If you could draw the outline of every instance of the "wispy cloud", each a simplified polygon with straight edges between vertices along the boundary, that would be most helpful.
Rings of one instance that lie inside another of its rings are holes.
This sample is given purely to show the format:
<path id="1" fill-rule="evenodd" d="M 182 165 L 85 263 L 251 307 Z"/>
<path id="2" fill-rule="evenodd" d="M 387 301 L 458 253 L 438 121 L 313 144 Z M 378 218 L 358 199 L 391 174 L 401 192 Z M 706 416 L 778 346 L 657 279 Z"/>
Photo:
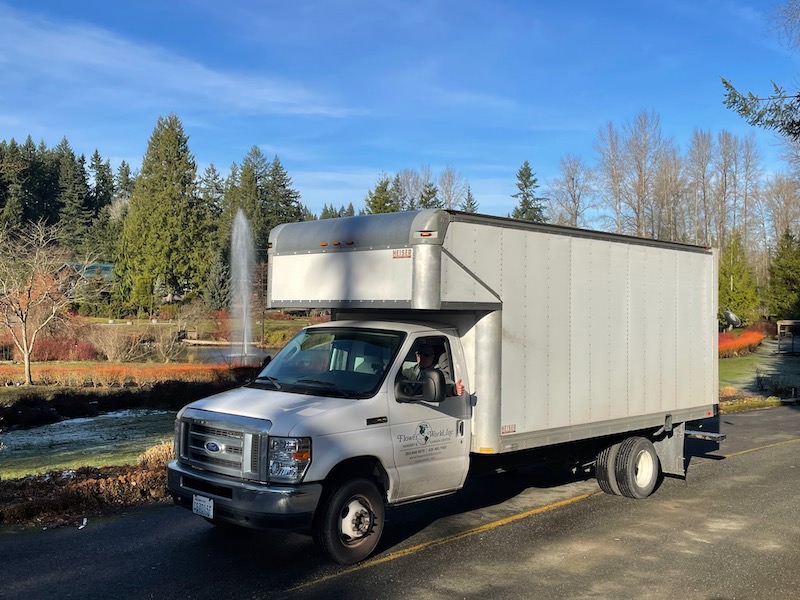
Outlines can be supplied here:
<path id="1" fill-rule="evenodd" d="M 350 112 L 327 97 L 326 93 L 298 83 L 258 74 L 216 70 L 158 46 L 142 44 L 97 27 L 84 24 L 59 22 L 31 13 L 25 13 L 0 4 L 0 85 L 7 91 L 0 93 L 0 104 L 15 102 L 27 104 L 47 101 L 113 104 L 124 103 L 126 109 L 169 106 L 229 111 L 246 114 L 299 115 L 342 117 Z"/>

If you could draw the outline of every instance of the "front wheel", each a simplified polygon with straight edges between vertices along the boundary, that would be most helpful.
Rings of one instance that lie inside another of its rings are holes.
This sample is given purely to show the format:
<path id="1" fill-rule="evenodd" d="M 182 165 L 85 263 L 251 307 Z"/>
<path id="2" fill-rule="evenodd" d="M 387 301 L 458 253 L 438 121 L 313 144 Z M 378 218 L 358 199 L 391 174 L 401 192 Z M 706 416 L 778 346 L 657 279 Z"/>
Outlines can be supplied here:
<path id="1" fill-rule="evenodd" d="M 620 492 L 623 496 L 640 499 L 648 497 L 654 490 L 658 481 L 660 473 L 660 464 L 655 448 L 650 440 L 642 437 L 632 437 L 624 440 L 620 446 L 616 460 L 616 477 Z"/>
<path id="2" fill-rule="evenodd" d="M 315 538 L 330 557 L 339 564 L 352 564 L 367 558 L 377 546 L 383 530 L 385 509 L 382 495 L 375 483 L 367 479 L 354 479 L 340 484 L 332 490 L 318 520 L 315 524 Z"/>

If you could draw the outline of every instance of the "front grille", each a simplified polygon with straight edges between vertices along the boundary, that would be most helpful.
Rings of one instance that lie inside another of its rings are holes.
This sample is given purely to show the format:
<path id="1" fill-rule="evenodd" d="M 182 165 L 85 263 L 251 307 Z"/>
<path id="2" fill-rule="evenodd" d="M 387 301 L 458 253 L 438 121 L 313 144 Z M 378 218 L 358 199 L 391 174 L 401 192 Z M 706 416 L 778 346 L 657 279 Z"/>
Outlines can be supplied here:
<path id="1" fill-rule="evenodd" d="M 268 446 L 261 439 L 269 429 L 271 422 L 199 410 L 186 409 L 180 419 L 178 439 L 180 461 L 195 468 L 233 477 L 247 479 L 264 480 L 266 476 L 266 457 L 262 456 L 262 450 Z"/>

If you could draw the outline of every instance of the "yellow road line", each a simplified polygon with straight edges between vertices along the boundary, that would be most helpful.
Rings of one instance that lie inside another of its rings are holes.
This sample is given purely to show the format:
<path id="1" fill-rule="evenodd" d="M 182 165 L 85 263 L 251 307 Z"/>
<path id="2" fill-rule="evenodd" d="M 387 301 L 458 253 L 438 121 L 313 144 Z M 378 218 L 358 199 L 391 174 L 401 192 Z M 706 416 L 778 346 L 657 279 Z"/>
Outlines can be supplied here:
<path id="1" fill-rule="evenodd" d="M 453 541 L 485 532 L 522 519 L 546 512 L 584 500 L 597 493 L 584 494 L 522 512 L 473 528 L 420 544 L 354 565 L 318 579 L 306 582 L 286 590 L 287 593 L 320 584 L 348 574 L 411 555 L 433 547 L 449 543 Z M 725 458 L 731 458 L 771 448 L 800 442 L 800 438 L 787 440 L 724 455 Z"/>
<path id="2" fill-rule="evenodd" d="M 723 455 L 727 458 L 743 455 L 771 448 L 800 442 L 800 438 L 793 438 L 793 439 L 777 442 L 763 446 L 758 447 Z"/>
<path id="3" fill-rule="evenodd" d="M 516 521 L 578 502 L 586 499 L 595 494 L 584 494 L 516 514 L 470 529 L 456 533 L 411 547 L 360 563 L 332 574 L 290 588 L 284 591 L 289 592 L 313 586 L 339 577 L 348 574 L 414 554 L 433 547 L 485 532 Z"/>

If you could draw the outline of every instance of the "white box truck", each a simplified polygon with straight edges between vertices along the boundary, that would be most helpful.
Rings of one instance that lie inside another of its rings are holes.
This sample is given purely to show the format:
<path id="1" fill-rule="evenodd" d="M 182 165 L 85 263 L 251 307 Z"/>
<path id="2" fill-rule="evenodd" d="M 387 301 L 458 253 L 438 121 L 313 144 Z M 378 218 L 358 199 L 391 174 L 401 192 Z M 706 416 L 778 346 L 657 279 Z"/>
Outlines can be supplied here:
<path id="1" fill-rule="evenodd" d="M 461 489 L 471 468 L 558 459 L 593 467 L 600 488 L 607 493 L 642 499 L 653 492 L 662 473 L 685 477 L 684 440 L 689 436 L 720 440 L 722 435 L 689 430 L 686 424 L 717 415 L 717 256 L 713 249 L 444 210 L 425 210 L 280 225 L 270 232 L 268 298 L 271 307 L 331 309 L 331 321 L 302 329 L 246 386 L 191 403 L 176 418 L 176 459 L 168 466 L 168 486 L 176 502 L 213 522 L 255 527 L 310 527 L 315 541 L 339 564 L 360 561 L 373 551 L 383 531 L 385 507 L 448 494 Z"/>

